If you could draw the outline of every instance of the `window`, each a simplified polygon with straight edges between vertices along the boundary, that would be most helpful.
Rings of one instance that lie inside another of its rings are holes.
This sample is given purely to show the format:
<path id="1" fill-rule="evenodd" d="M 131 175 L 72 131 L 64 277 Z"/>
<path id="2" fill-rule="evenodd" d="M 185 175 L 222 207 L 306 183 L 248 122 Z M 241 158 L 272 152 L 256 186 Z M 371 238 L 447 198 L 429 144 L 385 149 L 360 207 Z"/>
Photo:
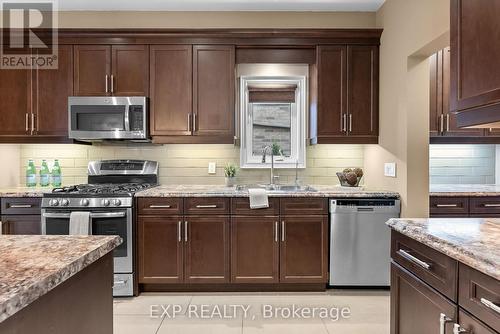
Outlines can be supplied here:
<path id="1" fill-rule="evenodd" d="M 271 156 L 270 151 L 274 148 L 275 153 L 279 151 L 279 155 L 275 157 L 275 168 L 295 168 L 296 164 L 301 168 L 305 168 L 306 120 L 306 78 L 302 76 L 271 77 L 255 76 L 242 76 L 240 80 L 241 134 L 242 141 L 241 145 L 240 162 L 241 168 L 269 168 L 271 164 Z M 263 149 L 267 150 L 265 163 L 262 163 Z"/>

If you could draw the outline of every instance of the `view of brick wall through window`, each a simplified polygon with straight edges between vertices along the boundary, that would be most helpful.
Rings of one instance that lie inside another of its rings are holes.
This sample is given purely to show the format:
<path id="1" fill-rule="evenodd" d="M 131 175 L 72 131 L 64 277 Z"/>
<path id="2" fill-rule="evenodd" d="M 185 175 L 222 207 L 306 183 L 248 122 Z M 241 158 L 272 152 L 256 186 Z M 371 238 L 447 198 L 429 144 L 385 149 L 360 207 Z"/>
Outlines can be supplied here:
<path id="1" fill-rule="evenodd" d="M 231 145 L 214 144 L 194 145 L 182 144 L 155 146 L 96 146 L 61 144 L 46 145 L 30 144 L 22 144 L 21 149 L 21 164 L 20 185 L 24 184 L 24 172 L 28 159 L 35 159 L 35 165 L 40 166 L 42 159 L 47 159 L 51 165 L 53 159 L 60 159 L 63 175 L 63 184 L 87 183 L 87 164 L 89 160 L 112 159 L 147 159 L 159 161 L 160 169 L 160 184 L 224 184 L 224 164 L 228 162 L 239 164 L 240 149 Z M 307 168 L 300 170 L 299 176 L 303 183 L 310 184 L 339 184 L 335 173 L 347 167 L 363 167 L 363 161 L 364 149 L 363 145 L 319 145 L 307 147 Z M 269 168 L 264 169 L 249 169 L 239 170 L 236 182 L 243 183 L 269 182 Z M 280 183 L 293 182 L 295 178 L 295 169 L 278 169 L 275 174 L 280 176 Z M 208 175 L 208 162 L 217 162 L 216 175 Z"/>

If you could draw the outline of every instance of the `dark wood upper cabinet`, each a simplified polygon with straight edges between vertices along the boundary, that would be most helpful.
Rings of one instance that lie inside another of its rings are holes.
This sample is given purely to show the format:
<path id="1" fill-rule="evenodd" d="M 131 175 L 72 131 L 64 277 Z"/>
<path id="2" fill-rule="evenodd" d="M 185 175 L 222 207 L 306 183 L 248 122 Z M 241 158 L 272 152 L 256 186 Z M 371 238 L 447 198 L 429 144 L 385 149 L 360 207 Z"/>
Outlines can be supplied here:
<path id="1" fill-rule="evenodd" d="M 226 138 L 228 143 L 232 143 L 234 138 L 234 125 L 235 105 L 234 101 L 235 91 L 234 83 L 235 79 L 235 49 L 233 45 L 223 46 L 194 45 L 193 50 L 193 129 L 195 135 L 204 136 L 217 136 Z"/>
<path id="2" fill-rule="evenodd" d="M 24 70 L 15 69 L 11 70 L 0 70 L 0 122 L 1 126 L 0 131 L 0 140 L 12 136 L 26 136 L 30 134 L 31 110 L 32 97 L 31 96 L 31 70 Z"/>
<path id="3" fill-rule="evenodd" d="M 280 282 L 287 283 L 323 283 L 327 282 L 328 264 L 328 231 L 327 216 L 292 216 L 283 218 L 282 217 L 280 239 L 281 239 L 280 256 Z"/>
<path id="4" fill-rule="evenodd" d="M 317 53 L 317 89 L 318 93 L 317 120 L 317 143 L 378 143 L 378 101 L 379 51 L 378 46 L 319 46 Z"/>
<path id="5" fill-rule="evenodd" d="M 231 279 L 232 283 L 279 283 L 279 216 L 271 216 L 235 216 L 232 217 L 231 234 Z"/>
<path id="6" fill-rule="evenodd" d="M 110 90 L 112 95 L 121 96 L 149 96 L 149 45 L 117 45 L 112 47 L 111 65 Z"/>
<path id="7" fill-rule="evenodd" d="M 182 231 L 181 227 L 182 223 L 182 216 L 165 216 L 163 217 L 140 217 L 138 220 L 138 253 L 139 283 L 181 283 L 184 276 L 183 271 L 183 246 Z"/>
<path id="8" fill-rule="evenodd" d="M 111 47 L 107 45 L 74 45 L 74 88 L 76 96 L 104 96 L 109 95 L 110 91 L 111 59 Z"/>
<path id="9" fill-rule="evenodd" d="M 496 127 L 500 127 L 500 44 L 496 42 L 495 37 L 500 35 L 500 21 L 497 16 L 500 11 L 500 0 L 481 1 L 469 0 L 451 0 L 451 24 L 450 31 L 451 53 L 451 110 L 458 113 L 458 127 L 480 125 L 491 127 L 487 124 L 496 123 Z"/>
<path id="10" fill-rule="evenodd" d="M 152 136 L 181 136 L 192 135 L 192 45 L 152 45 L 150 48 L 150 86 L 151 90 L 150 99 L 150 128 Z"/>
<path id="11" fill-rule="evenodd" d="M 41 136 L 54 136 L 67 137 L 68 131 L 68 96 L 73 95 L 73 45 L 59 45 L 58 54 L 58 69 L 38 69 L 34 72 L 36 83 L 36 98 L 34 114 L 36 114 L 35 125 L 35 134 Z"/>
<path id="12" fill-rule="evenodd" d="M 229 237 L 230 220 L 229 216 L 190 216 L 185 218 L 185 244 L 185 283 L 228 283 L 230 280 L 229 260 L 230 242 Z"/>

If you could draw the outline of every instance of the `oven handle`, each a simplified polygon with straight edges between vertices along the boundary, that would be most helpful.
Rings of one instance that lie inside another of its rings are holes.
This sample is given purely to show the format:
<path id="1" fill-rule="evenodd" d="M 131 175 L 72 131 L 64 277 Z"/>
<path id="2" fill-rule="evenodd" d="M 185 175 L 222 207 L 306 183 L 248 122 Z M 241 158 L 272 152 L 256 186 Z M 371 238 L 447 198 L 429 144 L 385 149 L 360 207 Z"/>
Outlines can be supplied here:
<path id="1" fill-rule="evenodd" d="M 127 216 L 125 212 L 109 212 L 107 213 L 92 213 L 90 214 L 90 218 L 118 218 Z M 71 213 L 43 213 L 43 217 L 48 218 L 70 218 Z"/>

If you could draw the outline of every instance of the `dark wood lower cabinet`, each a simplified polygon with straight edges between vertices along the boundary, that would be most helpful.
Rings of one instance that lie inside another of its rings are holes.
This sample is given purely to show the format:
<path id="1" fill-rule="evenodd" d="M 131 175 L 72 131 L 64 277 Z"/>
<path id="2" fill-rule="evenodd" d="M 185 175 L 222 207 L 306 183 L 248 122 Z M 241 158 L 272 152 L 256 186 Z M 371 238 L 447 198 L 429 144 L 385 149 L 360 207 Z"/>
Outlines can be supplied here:
<path id="1" fill-rule="evenodd" d="M 453 323 L 457 321 L 457 306 L 448 300 L 429 286 L 396 264 L 392 263 L 391 266 L 391 334 L 407 334 L 440 333 L 440 315 L 444 314 L 453 321 L 446 324 L 446 333 L 452 333 Z"/>
<path id="2" fill-rule="evenodd" d="M 232 282 L 237 283 L 277 283 L 279 280 L 279 216 L 236 216 L 232 217 L 231 236 L 231 260 Z"/>
<path id="3" fill-rule="evenodd" d="M 319 283 L 327 281 L 328 269 L 328 220 L 327 216 L 292 216 L 283 218 L 281 225 L 280 272 L 280 282 L 287 283 Z"/>
<path id="4" fill-rule="evenodd" d="M 465 330 L 464 334 L 470 333 L 471 334 L 494 334 L 498 333 L 493 330 L 463 310 L 461 308 L 459 311 L 459 324 L 461 328 Z"/>
<path id="5" fill-rule="evenodd" d="M 139 283 L 181 283 L 184 277 L 183 270 L 183 244 L 181 232 L 182 216 L 166 216 L 164 217 L 140 217 L 138 220 L 138 255 Z"/>
<path id="6" fill-rule="evenodd" d="M 16 216 L 1 216 L 2 228 L 2 234 L 23 235 L 41 235 L 41 215 L 18 215 Z"/>
<path id="7" fill-rule="evenodd" d="M 229 232 L 230 218 L 227 216 L 187 216 L 184 223 L 185 259 L 185 283 L 228 283 L 230 280 L 229 259 L 230 237 Z"/>

